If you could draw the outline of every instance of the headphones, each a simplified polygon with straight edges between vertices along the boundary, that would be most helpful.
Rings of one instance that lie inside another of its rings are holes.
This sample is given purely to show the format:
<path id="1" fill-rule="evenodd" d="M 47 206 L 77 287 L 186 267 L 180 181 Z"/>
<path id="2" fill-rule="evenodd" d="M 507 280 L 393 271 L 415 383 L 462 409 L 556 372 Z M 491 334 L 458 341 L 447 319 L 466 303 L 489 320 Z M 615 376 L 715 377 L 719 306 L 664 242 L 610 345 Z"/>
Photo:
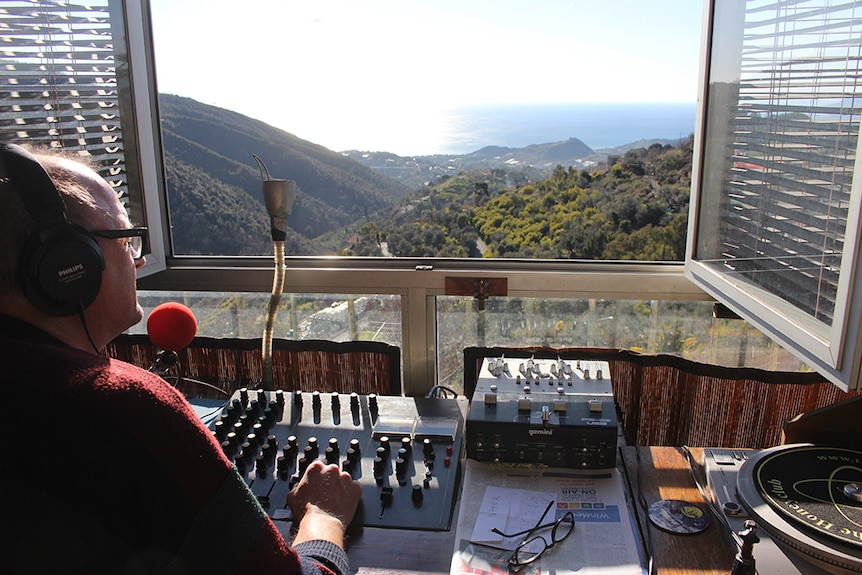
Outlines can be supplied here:
<path id="1" fill-rule="evenodd" d="M 24 294 L 33 305 L 45 313 L 55 316 L 68 316 L 80 313 L 94 301 L 100 290 L 102 272 L 105 266 L 102 252 L 94 236 L 81 226 L 69 222 L 62 197 L 38 160 L 23 147 L 13 144 L 0 144 L 0 168 L 15 186 L 26 209 L 37 225 L 37 229 L 27 240 L 19 262 L 19 280 Z"/>

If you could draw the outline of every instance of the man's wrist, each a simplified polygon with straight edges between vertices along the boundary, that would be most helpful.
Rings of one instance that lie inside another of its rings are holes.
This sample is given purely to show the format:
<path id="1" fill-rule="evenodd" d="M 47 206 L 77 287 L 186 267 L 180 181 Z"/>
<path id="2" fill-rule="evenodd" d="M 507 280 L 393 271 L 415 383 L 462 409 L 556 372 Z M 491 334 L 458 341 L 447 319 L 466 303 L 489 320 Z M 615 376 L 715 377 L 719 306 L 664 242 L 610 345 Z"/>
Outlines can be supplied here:
<path id="1" fill-rule="evenodd" d="M 344 546 L 344 534 L 347 527 L 340 518 L 323 510 L 316 506 L 309 504 L 306 509 L 297 528 L 297 532 L 294 538 L 294 545 L 298 544 L 302 542 L 316 539 L 329 541 L 343 548 Z"/>

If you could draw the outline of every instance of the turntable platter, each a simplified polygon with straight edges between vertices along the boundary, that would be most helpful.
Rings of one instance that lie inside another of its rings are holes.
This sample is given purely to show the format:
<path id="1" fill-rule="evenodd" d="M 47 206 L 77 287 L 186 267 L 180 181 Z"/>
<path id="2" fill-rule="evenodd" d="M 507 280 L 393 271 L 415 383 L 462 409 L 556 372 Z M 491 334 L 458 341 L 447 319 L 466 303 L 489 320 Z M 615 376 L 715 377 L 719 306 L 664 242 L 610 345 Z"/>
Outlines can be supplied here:
<path id="1" fill-rule="evenodd" d="M 761 528 L 765 529 L 773 538 L 790 546 L 795 550 L 828 566 L 839 568 L 839 572 L 862 572 L 862 473 L 862 453 L 851 449 L 800 444 L 773 448 L 761 451 L 744 463 L 737 478 L 737 488 L 741 501 Z"/>

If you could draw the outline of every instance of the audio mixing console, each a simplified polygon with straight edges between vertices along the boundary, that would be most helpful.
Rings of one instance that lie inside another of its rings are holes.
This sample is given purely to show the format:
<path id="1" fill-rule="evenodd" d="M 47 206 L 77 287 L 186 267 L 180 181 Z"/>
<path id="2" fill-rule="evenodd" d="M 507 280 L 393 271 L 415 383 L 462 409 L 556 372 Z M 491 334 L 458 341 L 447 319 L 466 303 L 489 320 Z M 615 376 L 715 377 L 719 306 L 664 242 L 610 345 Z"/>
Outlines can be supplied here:
<path id="1" fill-rule="evenodd" d="M 466 426 L 467 457 L 482 462 L 541 464 L 559 467 L 592 469 L 614 467 L 616 460 L 617 419 L 608 362 L 604 361 L 485 358 L 472 399 Z"/>
<path id="2" fill-rule="evenodd" d="M 355 478 L 362 486 L 362 497 L 354 524 L 375 527 L 446 530 L 450 525 L 458 483 L 467 398 L 444 399 L 310 392 L 269 391 L 241 389 L 236 392 L 211 427 L 228 457 L 232 458 L 257 498 L 273 518 L 287 518 L 286 495 L 310 463 L 318 458 L 330 463 L 336 463 Z"/>

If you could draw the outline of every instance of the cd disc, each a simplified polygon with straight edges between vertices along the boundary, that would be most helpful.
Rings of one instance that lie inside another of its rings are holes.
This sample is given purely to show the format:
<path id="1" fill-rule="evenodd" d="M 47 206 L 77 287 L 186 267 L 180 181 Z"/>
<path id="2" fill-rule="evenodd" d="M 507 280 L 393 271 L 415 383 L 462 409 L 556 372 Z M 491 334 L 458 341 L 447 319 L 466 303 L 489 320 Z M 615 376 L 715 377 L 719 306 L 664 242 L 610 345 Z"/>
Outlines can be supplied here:
<path id="1" fill-rule="evenodd" d="M 679 500 L 659 500 L 649 506 L 649 518 L 652 523 L 661 529 L 675 534 L 693 534 L 701 532 L 709 526 L 709 516 L 703 508 L 693 503 Z"/>

